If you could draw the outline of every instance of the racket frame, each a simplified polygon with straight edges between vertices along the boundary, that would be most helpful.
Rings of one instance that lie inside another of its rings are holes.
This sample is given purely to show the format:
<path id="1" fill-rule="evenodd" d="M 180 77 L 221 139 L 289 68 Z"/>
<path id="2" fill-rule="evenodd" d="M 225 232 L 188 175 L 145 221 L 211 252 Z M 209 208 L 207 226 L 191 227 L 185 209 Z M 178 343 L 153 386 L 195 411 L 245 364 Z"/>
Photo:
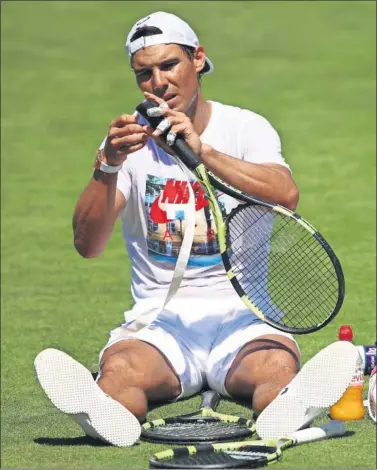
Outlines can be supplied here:
<path id="1" fill-rule="evenodd" d="M 141 439 L 146 441 L 170 444 L 193 444 L 197 442 L 208 444 L 231 439 L 230 435 L 226 436 L 212 437 L 201 438 L 197 437 L 196 440 L 189 437 L 179 437 L 177 433 L 177 438 L 162 437 L 158 434 L 154 435 L 151 430 L 165 425 L 172 424 L 185 423 L 201 421 L 212 421 L 233 424 L 241 426 L 235 438 L 237 440 L 251 436 L 255 431 L 255 425 L 252 420 L 236 416 L 222 414 L 215 411 L 221 399 L 220 395 L 216 391 L 209 390 L 202 393 L 201 403 L 197 411 L 187 414 L 148 421 L 142 425 Z"/>
<path id="2" fill-rule="evenodd" d="M 185 142 L 182 135 L 178 134 L 173 147 L 178 157 L 194 174 L 202 186 L 212 211 L 217 230 L 217 236 L 220 253 L 226 273 L 235 290 L 248 309 L 264 322 L 277 329 L 288 333 L 299 334 L 308 334 L 320 330 L 333 320 L 342 306 L 345 294 L 345 281 L 343 271 L 339 261 L 331 247 L 320 233 L 309 223 L 298 214 L 278 204 L 274 204 L 249 195 L 231 186 L 209 171 Z M 338 298 L 333 310 L 324 321 L 310 327 L 301 328 L 291 327 L 275 321 L 268 317 L 253 303 L 240 284 L 231 267 L 226 241 L 227 226 L 237 208 L 232 210 L 227 216 L 223 214 L 217 199 L 214 187 L 228 195 L 249 205 L 257 205 L 265 207 L 275 212 L 291 218 L 297 222 L 317 240 L 328 256 L 335 270 L 338 282 Z M 148 99 L 135 108 L 154 128 L 162 121 L 163 117 L 149 117 L 146 111 L 159 105 Z M 160 137 L 166 139 L 167 131 Z"/>
<path id="3" fill-rule="evenodd" d="M 238 442 L 218 443 L 207 445 L 188 446 L 183 448 L 175 449 L 170 449 L 156 453 L 149 460 L 151 468 L 217 468 L 214 466 L 194 466 L 190 463 L 191 467 L 169 461 L 172 458 L 182 456 L 194 456 L 202 453 L 227 452 L 236 451 L 243 448 L 252 448 L 256 452 L 264 452 L 265 454 L 258 459 L 257 457 L 253 460 L 240 457 L 236 459 L 233 466 L 221 467 L 222 468 L 255 468 L 267 465 L 281 458 L 283 450 L 300 444 L 317 441 L 329 438 L 345 436 L 346 432 L 344 422 L 340 421 L 332 421 L 322 426 L 297 431 L 288 436 L 277 439 L 269 439 Z"/>

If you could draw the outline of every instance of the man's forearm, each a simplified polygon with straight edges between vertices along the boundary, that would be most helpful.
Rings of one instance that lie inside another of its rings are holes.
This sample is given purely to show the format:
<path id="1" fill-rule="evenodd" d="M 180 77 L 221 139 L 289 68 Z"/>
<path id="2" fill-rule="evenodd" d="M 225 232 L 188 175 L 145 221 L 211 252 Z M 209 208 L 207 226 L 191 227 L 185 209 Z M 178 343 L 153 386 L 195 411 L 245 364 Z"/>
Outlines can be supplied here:
<path id="1" fill-rule="evenodd" d="M 221 153 L 208 146 L 204 146 L 201 158 L 206 167 L 230 185 L 247 193 L 265 200 L 280 204 L 292 210 L 295 210 L 299 198 L 298 190 L 288 171 L 283 168 L 279 169 L 273 166 L 250 163 Z"/>
<path id="2" fill-rule="evenodd" d="M 114 224 L 118 214 L 116 206 L 116 196 L 117 174 L 105 174 L 97 170 L 81 196 L 76 206 L 73 218 L 74 245 L 77 250 L 83 257 L 90 258 L 95 257 L 101 254 L 112 232 Z"/>

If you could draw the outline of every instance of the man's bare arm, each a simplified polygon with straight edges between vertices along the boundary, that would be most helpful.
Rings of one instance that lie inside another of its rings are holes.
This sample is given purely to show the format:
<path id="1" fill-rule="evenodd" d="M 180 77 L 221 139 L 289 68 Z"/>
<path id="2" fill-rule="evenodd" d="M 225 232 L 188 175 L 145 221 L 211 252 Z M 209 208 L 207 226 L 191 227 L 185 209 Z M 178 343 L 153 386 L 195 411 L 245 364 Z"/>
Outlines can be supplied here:
<path id="1" fill-rule="evenodd" d="M 120 213 L 124 209 L 126 202 L 124 196 L 116 187 L 118 174 L 106 174 L 96 170 L 91 180 L 80 197 L 76 205 L 73 217 L 74 245 L 79 254 L 86 258 L 92 258 L 100 255 L 103 251 L 111 235 L 116 220 Z"/>
<path id="2" fill-rule="evenodd" d="M 264 200 L 280 204 L 291 210 L 296 210 L 299 197 L 299 192 L 289 170 L 282 165 L 270 163 L 261 164 L 257 164 L 235 158 L 218 152 L 210 146 L 203 144 L 202 146 L 201 159 L 208 169 L 232 186 L 249 194 L 260 198 Z"/>
<path id="3" fill-rule="evenodd" d="M 101 255 L 112 233 L 116 219 L 124 208 L 126 203 L 125 197 L 117 187 L 118 173 L 106 173 L 96 169 L 92 178 L 77 202 L 73 218 L 74 246 L 81 255 L 86 258 L 91 258 Z M 123 164 L 126 160 L 128 155 L 142 149 L 147 141 L 147 135 L 144 127 L 138 124 L 136 116 L 123 114 L 112 121 L 104 147 L 101 153 L 101 159 L 104 163 L 115 166 Z"/>
<path id="4" fill-rule="evenodd" d="M 169 132 L 175 135 L 182 134 L 187 144 L 200 159 L 208 169 L 232 186 L 249 194 L 271 202 L 280 204 L 292 210 L 296 208 L 299 196 L 298 188 L 293 180 L 289 170 L 282 165 L 271 163 L 257 164 L 235 158 L 217 151 L 209 145 L 202 143 L 193 123 L 188 116 L 183 113 L 167 107 L 160 107 L 164 100 L 149 93 L 144 93 L 145 97 L 154 101 L 160 105 L 159 115 L 166 117 L 171 126 Z M 163 131 L 159 128 L 153 129 L 149 125 L 146 129 L 148 133 L 160 145 L 159 140 Z"/>

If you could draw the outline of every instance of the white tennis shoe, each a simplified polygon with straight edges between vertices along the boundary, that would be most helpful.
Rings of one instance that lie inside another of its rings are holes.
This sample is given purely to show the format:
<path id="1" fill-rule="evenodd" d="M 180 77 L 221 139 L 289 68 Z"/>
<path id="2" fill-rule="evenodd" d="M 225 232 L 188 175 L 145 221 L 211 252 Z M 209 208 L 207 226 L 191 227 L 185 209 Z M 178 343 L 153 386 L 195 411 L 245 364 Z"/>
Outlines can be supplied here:
<path id="1" fill-rule="evenodd" d="M 339 341 L 328 346 L 307 362 L 296 376 L 264 410 L 259 416 L 256 422 L 256 431 L 261 439 L 275 439 L 309 426 L 314 419 L 339 400 L 349 385 L 356 370 L 359 354 L 355 346 L 351 342 Z"/>
<path id="2" fill-rule="evenodd" d="M 68 415 L 79 424 L 88 436 L 104 441 L 115 446 L 123 447 L 132 445 L 139 439 L 141 432 L 141 427 L 136 417 L 117 401 L 106 395 L 93 379 L 91 372 L 78 362 L 65 353 L 55 349 L 45 349 L 36 356 L 34 363 L 38 379 L 45 392 L 55 407 Z"/>

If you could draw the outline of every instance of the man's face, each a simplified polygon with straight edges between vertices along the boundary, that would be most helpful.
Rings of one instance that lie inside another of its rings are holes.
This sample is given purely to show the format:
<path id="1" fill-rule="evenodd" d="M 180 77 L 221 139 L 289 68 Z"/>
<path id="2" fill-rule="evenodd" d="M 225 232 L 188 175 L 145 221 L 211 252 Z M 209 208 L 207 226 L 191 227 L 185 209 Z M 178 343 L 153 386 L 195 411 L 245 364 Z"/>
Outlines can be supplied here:
<path id="1" fill-rule="evenodd" d="M 190 106 L 195 99 L 199 88 L 198 72 L 204 67 L 205 59 L 205 53 L 202 47 L 197 48 L 193 60 L 190 59 L 182 48 L 175 44 L 149 46 L 140 50 L 134 54 L 131 65 L 134 71 L 138 85 L 143 92 L 146 91 L 155 95 L 165 100 L 168 104 L 170 108 L 180 111 L 187 112 Z"/>

